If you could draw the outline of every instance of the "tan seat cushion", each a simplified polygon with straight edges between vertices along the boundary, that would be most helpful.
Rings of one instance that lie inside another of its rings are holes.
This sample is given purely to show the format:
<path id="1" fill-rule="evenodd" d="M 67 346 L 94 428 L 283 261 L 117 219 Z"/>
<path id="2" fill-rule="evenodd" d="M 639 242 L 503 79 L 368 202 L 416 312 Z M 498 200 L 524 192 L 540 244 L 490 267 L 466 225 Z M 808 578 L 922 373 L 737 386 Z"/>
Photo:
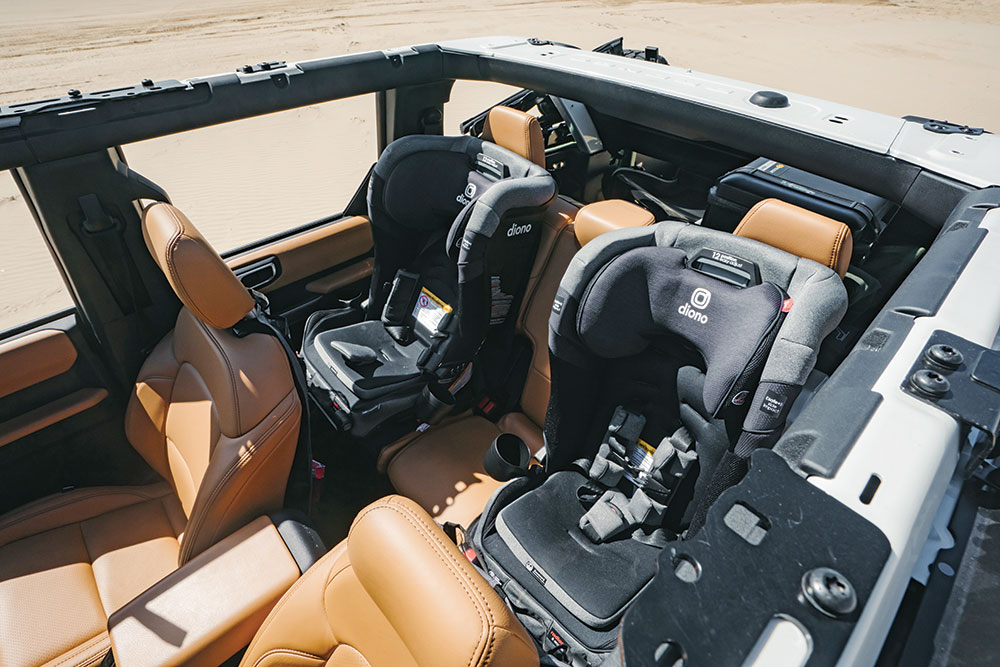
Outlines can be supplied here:
<path id="1" fill-rule="evenodd" d="M 241 664 L 249 667 L 326 666 L 335 667 L 532 667 L 538 664 L 537 652 L 526 632 L 505 604 L 442 531 L 415 503 L 397 495 L 377 501 L 359 513 L 347 539 L 311 567 L 276 605 L 250 645 Z"/>
<path id="2" fill-rule="evenodd" d="M 106 626 L 109 615 L 177 567 L 179 549 L 178 536 L 187 520 L 167 483 L 136 487 L 105 487 L 80 489 L 41 499 L 0 517 L 0 662 L 6 667 L 52 664 L 67 667 L 99 664 L 109 648 Z"/>
<path id="3" fill-rule="evenodd" d="M 505 416 L 496 424 L 480 416 L 472 415 L 428 430 L 413 440 L 392 459 L 387 470 L 391 482 L 399 493 L 414 500 L 439 523 L 452 522 L 467 526 L 479 515 L 490 496 L 502 484 L 488 475 L 483 468 L 483 458 L 495 438 L 502 432 L 509 432 L 520 436 L 535 454 L 542 445 L 541 428 L 519 412 Z"/>

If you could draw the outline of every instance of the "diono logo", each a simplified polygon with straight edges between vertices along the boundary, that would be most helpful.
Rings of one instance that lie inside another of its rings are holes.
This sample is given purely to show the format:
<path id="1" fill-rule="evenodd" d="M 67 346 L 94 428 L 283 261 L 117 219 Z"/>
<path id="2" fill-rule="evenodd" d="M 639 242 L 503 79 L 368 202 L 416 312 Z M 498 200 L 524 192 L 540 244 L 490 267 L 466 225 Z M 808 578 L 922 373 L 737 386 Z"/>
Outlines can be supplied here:
<path id="1" fill-rule="evenodd" d="M 531 223 L 519 226 L 515 222 L 508 231 L 507 234 L 508 237 L 512 237 L 520 235 L 526 233 L 531 232 L 532 227 Z"/>
<path id="2" fill-rule="evenodd" d="M 678 313 L 701 324 L 706 324 L 708 321 L 708 316 L 698 311 L 706 308 L 709 304 L 712 296 L 710 291 L 704 288 L 696 288 L 691 295 L 690 300 L 678 308 Z"/>
<path id="3" fill-rule="evenodd" d="M 477 190 L 477 186 L 473 183 L 468 183 L 468 184 L 464 192 L 456 197 L 456 201 L 463 205 L 467 205 L 475 197 Z"/>
<path id="4" fill-rule="evenodd" d="M 702 310 L 709 305 L 712 295 L 710 291 L 704 288 L 696 288 L 693 292 L 690 299 L 692 306 L 700 310 Z"/>

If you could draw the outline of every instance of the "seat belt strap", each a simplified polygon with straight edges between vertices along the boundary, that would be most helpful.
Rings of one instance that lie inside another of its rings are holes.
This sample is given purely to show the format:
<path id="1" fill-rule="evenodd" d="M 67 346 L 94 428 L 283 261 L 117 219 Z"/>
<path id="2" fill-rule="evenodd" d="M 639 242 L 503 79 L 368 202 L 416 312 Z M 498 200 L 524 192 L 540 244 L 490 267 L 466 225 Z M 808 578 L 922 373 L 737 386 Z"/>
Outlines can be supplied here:
<path id="1" fill-rule="evenodd" d="M 628 465 L 626 458 L 629 447 L 636 444 L 646 423 L 645 417 L 630 412 L 621 406 L 617 406 L 598 452 L 590 467 L 588 475 L 591 479 L 608 487 L 614 487 L 619 483 Z"/>
<path id="2" fill-rule="evenodd" d="M 645 424 L 645 419 L 618 408 L 612 421 L 613 432 L 609 427 L 609 435 L 590 467 L 591 479 L 609 487 L 579 521 L 579 528 L 592 542 L 601 543 L 627 530 L 639 527 L 659 528 L 674 490 L 693 468 L 692 464 L 697 458 L 692 437 L 684 426 L 679 427 L 670 437 L 664 438 L 654 452 L 649 469 L 637 469 L 614 451 L 611 442 L 621 433 L 625 433 L 624 437 L 630 437 L 638 423 Z M 615 487 L 626 470 L 637 487 L 630 497 Z M 642 428 L 634 436 L 637 442 Z M 600 477 L 594 477 L 595 471 Z M 608 484 L 613 478 L 614 484 Z"/>

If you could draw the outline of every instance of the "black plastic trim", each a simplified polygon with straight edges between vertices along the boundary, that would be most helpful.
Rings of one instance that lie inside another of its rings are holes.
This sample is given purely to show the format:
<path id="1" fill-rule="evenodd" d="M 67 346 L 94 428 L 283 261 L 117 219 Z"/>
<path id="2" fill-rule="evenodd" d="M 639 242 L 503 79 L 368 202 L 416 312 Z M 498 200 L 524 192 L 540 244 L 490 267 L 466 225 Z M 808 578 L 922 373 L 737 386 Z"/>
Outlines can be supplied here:
<path id="1" fill-rule="evenodd" d="M 325 554 L 327 550 L 318 532 L 314 529 L 310 520 L 306 515 L 299 511 L 290 509 L 285 509 L 268 515 L 296 563 L 301 573 L 304 573 Z"/>

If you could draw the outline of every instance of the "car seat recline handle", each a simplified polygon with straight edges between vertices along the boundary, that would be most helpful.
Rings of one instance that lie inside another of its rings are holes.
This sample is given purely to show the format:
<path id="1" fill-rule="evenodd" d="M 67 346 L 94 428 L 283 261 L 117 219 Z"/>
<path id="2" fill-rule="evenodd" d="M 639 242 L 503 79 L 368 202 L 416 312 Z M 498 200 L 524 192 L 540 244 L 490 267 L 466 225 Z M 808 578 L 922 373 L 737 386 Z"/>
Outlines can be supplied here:
<path id="1" fill-rule="evenodd" d="M 528 475 L 531 458 L 531 453 L 526 443 L 519 436 L 508 433 L 501 433 L 493 442 L 484 457 L 484 470 L 497 481 L 505 482 L 515 478 Z"/>

